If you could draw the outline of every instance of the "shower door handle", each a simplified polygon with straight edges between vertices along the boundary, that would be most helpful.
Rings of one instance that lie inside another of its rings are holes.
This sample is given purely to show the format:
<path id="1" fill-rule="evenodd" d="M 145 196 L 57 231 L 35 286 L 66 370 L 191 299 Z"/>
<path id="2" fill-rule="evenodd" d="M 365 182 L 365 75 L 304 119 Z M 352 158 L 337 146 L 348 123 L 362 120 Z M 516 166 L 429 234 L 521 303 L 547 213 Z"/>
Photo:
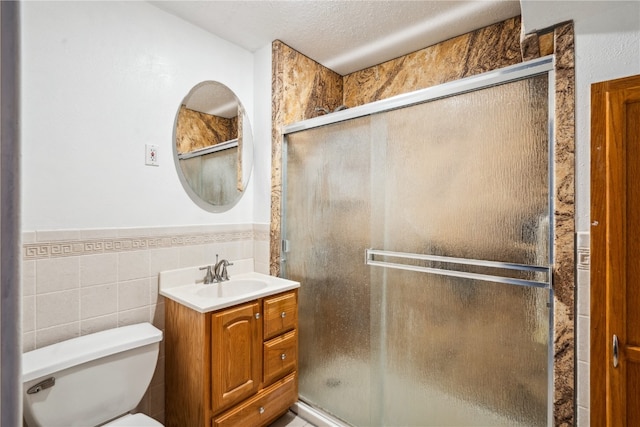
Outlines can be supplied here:
<path id="1" fill-rule="evenodd" d="M 613 337 L 613 368 L 617 368 L 619 364 L 619 344 L 617 335 L 614 334 Z"/>

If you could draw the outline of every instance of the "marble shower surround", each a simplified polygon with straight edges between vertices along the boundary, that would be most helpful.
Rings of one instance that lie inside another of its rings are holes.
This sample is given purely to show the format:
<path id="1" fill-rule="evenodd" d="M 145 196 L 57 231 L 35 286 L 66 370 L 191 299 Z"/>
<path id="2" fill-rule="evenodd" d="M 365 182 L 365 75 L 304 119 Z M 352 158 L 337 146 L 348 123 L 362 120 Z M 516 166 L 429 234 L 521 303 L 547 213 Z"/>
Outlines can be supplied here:
<path id="1" fill-rule="evenodd" d="M 277 39 L 272 46 L 272 153 L 271 236 L 270 243 L 271 247 L 270 270 L 272 275 L 279 275 L 280 249 L 281 188 L 282 134 L 281 130 L 283 126 L 317 116 L 316 107 L 323 107 L 332 110 L 342 105 L 343 95 L 343 77 L 291 48 Z"/>
<path id="2" fill-rule="evenodd" d="M 230 259 L 254 258 L 257 271 L 268 273 L 268 224 L 236 224 L 230 225 L 88 230 L 36 231 L 23 233 L 23 352 L 79 336 L 110 328 L 147 321 L 159 328 L 164 329 L 164 302 L 158 291 L 158 271 L 214 262 L 216 252 Z M 162 343 L 155 375 L 149 389 L 138 409 L 162 422 L 164 415 L 164 347 Z"/>
<path id="3" fill-rule="evenodd" d="M 178 153 L 186 153 L 215 144 L 233 139 L 238 136 L 238 120 L 239 116 L 232 118 L 225 118 L 213 115 L 203 113 L 189 109 L 182 105 L 179 111 L 179 115 L 176 128 L 176 141 Z"/>
<path id="4" fill-rule="evenodd" d="M 515 17 L 499 23 L 465 34 L 381 64 L 344 76 L 344 104 L 349 107 L 353 107 L 398 95 L 479 74 L 483 72 L 516 64 L 522 61 L 520 50 L 520 17 Z"/>
<path id="5" fill-rule="evenodd" d="M 317 116 L 316 107 L 322 107 L 332 110 L 341 104 L 351 107 L 500 68 L 551 53 L 556 55 L 555 96 L 555 171 L 554 182 L 555 262 L 553 275 L 554 297 L 554 355 L 553 378 L 554 425 L 565 426 L 575 425 L 575 341 L 574 324 L 575 320 L 574 173 L 574 99 L 574 32 L 572 23 L 560 24 L 551 30 L 525 36 L 521 45 L 520 18 L 515 17 L 367 69 L 343 77 L 340 83 L 340 76 L 278 41 L 273 42 L 272 106 L 272 197 L 270 274 L 278 275 L 280 271 L 281 161 L 282 126 Z"/>
<path id="6" fill-rule="evenodd" d="M 282 137 L 281 128 L 285 125 L 317 116 L 315 109 L 319 105 L 333 110 L 342 104 L 343 80 L 341 76 L 291 48 L 277 39 L 272 45 L 272 168 L 271 203 L 270 273 L 274 275 L 279 275 L 280 250 L 281 184 Z"/>
<path id="7" fill-rule="evenodd" d="M 574 32 L 573 23 L 565 23 L 554 28 L 554 52 L 556 61 L 555 76 L 555 127 L 554 198 L 555 208 L 554 217 L 555 227 L 554 246 L 555 256 L 553 272 L 554 306 L 554 426 L 571 426 L 575 424 L 575 377 L 576 373 L 575 352 L 575 298 L 576 294 L 575 281 L 575 112 L 575 77 Z"/>

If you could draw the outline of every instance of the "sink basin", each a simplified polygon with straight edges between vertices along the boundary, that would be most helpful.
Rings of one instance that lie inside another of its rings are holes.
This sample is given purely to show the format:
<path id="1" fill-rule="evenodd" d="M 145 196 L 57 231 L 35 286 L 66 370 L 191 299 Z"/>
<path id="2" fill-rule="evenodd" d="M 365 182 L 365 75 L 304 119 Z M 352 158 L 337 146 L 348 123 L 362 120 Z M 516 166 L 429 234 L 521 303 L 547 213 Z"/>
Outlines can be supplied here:
<path id="1" fill-rule="evenodd" d="M 195 292 L 199 297 L 218 298 L 226 298 L 239 296 L 252 293 L 258 291 L 267 287 L 268 285 L 265 281 L 254 279 L 242 279 L 234 280 L 208 285 L 204 285 Z"/>
<path id="2" fill-rule="evenodd" d="M 207 313 L 211 312 L 286 291 L 299 288 L 301 283 L 256 272 L 250 271 L 254 264 L 253 259 L 233 261 L 233 266 L 229 267 L 230 280 L 219 283 L 203 285 L 203 273 L 198 266 L 160 272 L 159 279 L 159 294 L 167 298 L 201 313 Z"/>

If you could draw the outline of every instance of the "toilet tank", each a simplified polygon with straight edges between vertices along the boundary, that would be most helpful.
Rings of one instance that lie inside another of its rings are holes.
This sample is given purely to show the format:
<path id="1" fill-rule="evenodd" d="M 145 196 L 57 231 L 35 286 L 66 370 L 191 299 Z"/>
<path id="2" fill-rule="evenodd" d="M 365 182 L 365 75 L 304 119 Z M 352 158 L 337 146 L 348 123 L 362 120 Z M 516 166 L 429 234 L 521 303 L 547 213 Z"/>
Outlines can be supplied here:
<path id="1" fill-rule="evenodd" d="M 96 426 L 133 410 L 141 400 L 151 381 L 157 361 L 162 332 L 147 322 L 82 336 L 22 354 L 24 417 L 28 427 L 44 426 L 48 427 L 63 426 Z"/>

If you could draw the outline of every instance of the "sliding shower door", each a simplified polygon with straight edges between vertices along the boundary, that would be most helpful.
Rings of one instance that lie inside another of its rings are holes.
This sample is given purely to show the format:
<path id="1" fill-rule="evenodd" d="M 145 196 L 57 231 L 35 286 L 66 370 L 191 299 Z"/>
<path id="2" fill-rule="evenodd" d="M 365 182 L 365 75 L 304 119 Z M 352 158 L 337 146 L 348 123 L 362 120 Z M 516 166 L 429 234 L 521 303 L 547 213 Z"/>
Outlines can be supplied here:
<path id="1" fill-rule="evenodd" d="M 282 265 L 283 276 L 300 281 L 300 399 L 355 426 L 440 426 L 465 425 L 543 426 L 548 424 L 551 296 L 549 267 L 552 261 L 549 190 L 549 88 L 547 73 L 463 92 L 417 104 L 286 135 L 284 164 L 283 235 L 287 242 Z"/>
<path id="2" fill-rule="evenodd" d="M 371 378 L 377 352 L 372 352 L 372 329 L 371 323 L 380 313 L 381 305 L 372 301 L 368 266 L 364 262 L 364 249 L 371 244 L 371 195 L 374 190 L 371 178 L 376 173 L 371 167 L 370 118 L 362 118 L 293 135 L 287 148 L 287 197 L 286 234 L 292 238 L 287 256 L 285 276 L 305 284 L 299 294 L 299 361 L 300 365 L 299 388 L 302 398 L 355 425 L 365 426 L 372 425 L 370 406 L 379 381 Z"/>

